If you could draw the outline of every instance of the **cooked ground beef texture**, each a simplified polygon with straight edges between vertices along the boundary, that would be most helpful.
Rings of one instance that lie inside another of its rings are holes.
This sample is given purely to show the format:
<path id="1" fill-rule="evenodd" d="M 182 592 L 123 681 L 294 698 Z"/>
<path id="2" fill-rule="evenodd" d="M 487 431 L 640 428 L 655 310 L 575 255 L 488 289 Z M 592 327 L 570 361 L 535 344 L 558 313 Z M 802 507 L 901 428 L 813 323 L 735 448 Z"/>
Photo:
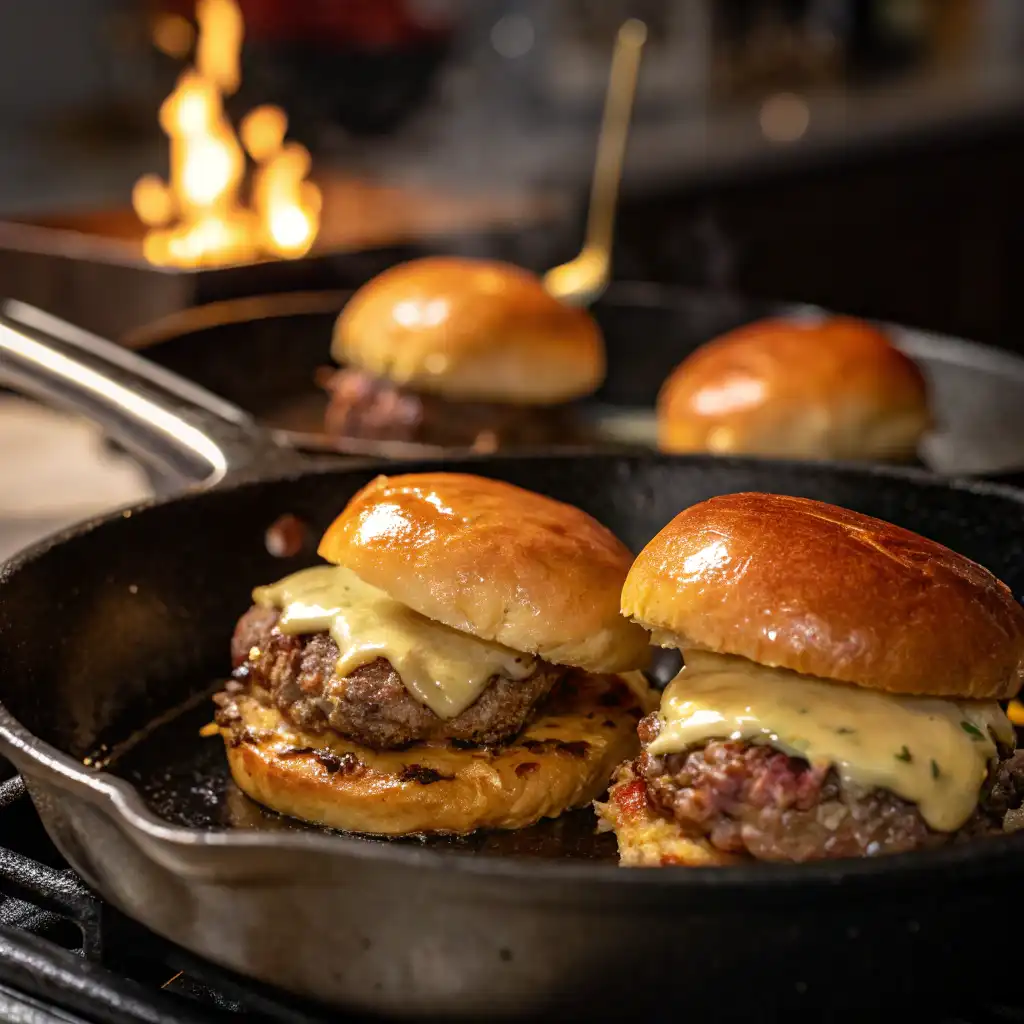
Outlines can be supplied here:
<path id="1" fill-rule="evenodd" d="M 325 431 L 331 435 L 381 441 L 399 441 L 490 450 L 511 445 L 522 446 L 572 442 L 584 439 L 579 422 L 568 406 L 545 407 L 448 400 L 439 396 L 409 390 L 355 368 L 343 368 L 331 375 L 325 384 L 329 399 L 325 417 Z"/>
<path id="2" fill-rule="evenodd" d="M 1018 815 L 1024 799 L 1024 751 L 1005 751 L 984 785 L 976 812 L 956 834 L 932 832 L 914 805 L 883 789 L 857 790 L 845 789 L 834 770 L 812 767 L 808 762 L 763 746 L 740 741 L 715 740 L 685 753 L 657 756 L 644 752 L 633 765 L 636 776 L 644 780 L 649 803 L 662 814 L 674 818 L 687 834 L 706 838 L 714 847 L 726 853 L 747 854 L 764 861 L 803 862 L 820 859 L 866 857 L 924 849 L 983 835 L 1002 833 Z M 643 719 L 639 731 L 643 742 L 650 742 L 659 729 L 656 715 Z"/>
<path id="3" fill-rule="evenodd" d="M 313 731 L 329 729 L 374 749 L 397 749 L 416 742 L 449 740 L 470 745 L 497 745 L 517 735 L 567 670 L 541 662 L 528 678 L 514 681 L 496 675 L 476 701 L 458 716 L 445 721 L 410 695 L 391 663 L 380 658 L 343 677 L 336 673 L 339 650 L 329 634 L 287 635 L 277 629 L 279 611 L 255 606 L 239 620 L 232 640 L 233 682 L 215 699 L 225 720 L 230 717 L 229 707 L 235 695 L 243 690 L 269 706 L 275 707 L 298 728 Z"/>

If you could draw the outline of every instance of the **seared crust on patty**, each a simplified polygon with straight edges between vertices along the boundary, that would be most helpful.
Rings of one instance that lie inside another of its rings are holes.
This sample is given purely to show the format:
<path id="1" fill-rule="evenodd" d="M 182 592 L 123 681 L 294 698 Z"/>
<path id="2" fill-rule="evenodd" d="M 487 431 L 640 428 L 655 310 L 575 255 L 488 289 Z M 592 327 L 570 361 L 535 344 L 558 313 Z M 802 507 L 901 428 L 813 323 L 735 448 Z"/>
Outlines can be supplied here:
<path id="1" fill-rule="evenodd" d="M 818 768 L 768 747 L 739 741 L 715 740 L 688 752 L 657 757 L 645 752 L 618 772 L 608 803 L 597 808 L 602 821 L 618 833 L 622 864 L 720 863 L 736 857 L 791 862 L 878 855 L 923 849 L 1015 829 L 1024 797 L 1024 751 L 1009 752 L 992 768 L 972 817 L 955 833 L 938 833 L 927 827 L 916 806 L 882 789 L 858 790 L 844 788 L 834 770 Z M 641 739 L 646 731 L 647 719 L 640 728 Z"/>
<path id="2" fill-rule="evenodd" d="M 248 686 L 252 697 L 278 710 L 299 729 L 320 731 L 328 728 L 376 750 L 399 748 L 415 742 L 449 740 L 475 745 L 498 744 L 517 734 L 552 688 L 569 670 L 540 661 L 535 672 L 521 681 L 495 676 L 474 704 L 452 719 L 443 720 L 409 693 L 395 669 L 382 657 L 342 677 L 337 675 L 338 647 L 326 632 L 307 636 L 286 635 L 276 628 L 280 611 L 254 606 L 240 619 L 231 642 L 235 679 Z"/>
<path id="3" fill-rule="evenodd" d="M 686 835 L 675 820 L 657 811 L 648 800 L 644 781 L 636 776 L 633 762 L 629 761 L 619 766 L 605 802 L 595 802 L 594 808 L 597 815 L 599 832 L 615 831 L 621 867 L 706 867 L 721 866 L 739 862 L 741 858 L 715 849 L 708 841 L 697 836 Z"/>
<path id="4" fill-rule="evenodd" d="M 466 834 L 479 828 L 518 829 L 591 802 L 604 791 L 615 766 L 638 752 L 636 724 L 643 711 L 637 694 L 617 676 L 597 676 L 574 670 L 554 691 L 539 714 L 513 742 L 500 748 L 467 750 L 442 743 L 419 744 L 404 751 L 375 751 L 329 731 L 299 730 L 278 712 L 242 692 L 226 693 L 216 715 L 234 781 L 253 800 L 283 814 L 340 830 L 383 835 L 430 833 Z"/>
<path id="5" fill-rule="evenodd" d="M 946 838 L 929 830 L 915 806 L 882 789 L 858 793 L 844 791 L 835 772 L 816 767 L 767 747 L 732 741 L 714 741 L 690 753 L 657 757 L 644 753 L 638 758 L 634 769 L 646 784 L 647 797 L 655 809 L 675 819 L 686 833 L 705 837 L 715 849 L 734 854 L 746 853 L 763 860 L 802 862 L 816 859 L 869 856 L 921 849 L 941 844 Z"/>

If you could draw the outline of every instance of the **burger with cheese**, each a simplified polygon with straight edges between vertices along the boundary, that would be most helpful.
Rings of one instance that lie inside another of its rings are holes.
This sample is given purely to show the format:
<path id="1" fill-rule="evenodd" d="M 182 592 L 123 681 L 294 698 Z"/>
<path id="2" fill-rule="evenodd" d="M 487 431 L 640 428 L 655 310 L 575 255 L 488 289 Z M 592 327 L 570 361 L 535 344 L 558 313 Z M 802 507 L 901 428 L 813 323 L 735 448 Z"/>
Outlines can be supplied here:
<path id="1" fill-rule="evenodd" d="M 607 802 L 596 805 L 604 829 L 615 829 L 623 865 L 713 865 L 746 860 L 799 862 L 911 851 L 1019 828 L 1024 787 L 1024 752 L 1015 753 L 1015 732 L 999 702 L 1017 694 L 1024 665 L 1024 611 L 1008 588 L 984 568 L 937 543 L 878 519 L 813 500 L 745 492 L 713 498 L 683 511 L 643 549 L 626 578 L 621 604 L 623 615 L 651 630 L 655 644 L 681 650 L 685 666 L 663 694 L 660 710 L 644 718 L 638 729 L 643 752 L 620 768 Z"/>
<path id="2" fill-rule="evenodd" d="M 481 450 L 582 440 L 584 429 L 570 403 L 595 391 L 605 374 L 605 350 L 600 330 L 588 311 L 566 305 L 549 295 L 536 275 L 514 265 L 488 260 L 434 256 L 394 266 L 367 283 L 352 296 L 336 321 L 331 353 L 341 367 L 325 381 L 329 399 L 324 428 L 329 434 L 372 440 L 414 442 Z"/>
<path id="3" fill-rule="evenodd" d="M 641 673 L 650 652 L 647 631 L 619 616 L 619 596 L 632 556 L 612 533 L 579 509 L 499 481 L 461 474 L 427 473 L 377 478 L 356 494 L 325 533 L 318 548 L 324 563 L 253 591 L 254 606 L 238 622 L 232 645 L 234 677 L 217 697 L 216 725 L 224 739 L 233 779 L 248 796 L 277 812 L 338 829 L 371 834 L 468 833 L 483 827 L 514 829 L 589 803 L 604 791 L 616 765 L 637 752 L 636 722 L 653 705 Z"/>

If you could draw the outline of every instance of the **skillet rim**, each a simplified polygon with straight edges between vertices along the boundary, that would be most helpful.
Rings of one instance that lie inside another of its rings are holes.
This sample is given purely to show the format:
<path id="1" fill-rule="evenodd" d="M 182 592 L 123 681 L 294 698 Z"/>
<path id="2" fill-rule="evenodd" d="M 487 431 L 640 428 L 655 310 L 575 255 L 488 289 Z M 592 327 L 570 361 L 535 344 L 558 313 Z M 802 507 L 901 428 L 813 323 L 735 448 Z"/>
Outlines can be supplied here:
<path id="1" fill-rule="evenodd" d="M 108 770 L 89 770 L 83 763 L 35 736 L 0 703 L 0 741 L 53 777 L 45 782 L 69 790 L 76 799 L 107 802 L 128 829 L 173 849 L 181 858 L 200 850 L 219 859 L 204 875 L 218 875 L 220 863 L 235 850 L 309 852 L 342 862 L 349 857 L 418 870 L 446 871 L 501 880 L 593 885 L 628 891 L 775 892 L 798 886 L 805 888 L 911 883 L 920 886 L 956 870 L 958 886 L 978 874 L 991 880 L 993 868 L 1012 869 L 1024 855 L 1024 831 L 1003 838 L 868 859 L 823 860 L 801 864 L 749 863 L 701 870 L 672 866 L 650 869 L 624 869 L 617 864 L 584 860 L 473 854 L 467 851 L 426 848 L 319 831 L 283 832 L 232 829 L 202 830 L 169 823 L 149 809 L 136 786 Z M 559 454 L 516 452 L 472 455 L 459 458 L 395 462 L 367 459 L 326 462 L 262 476 L 241 478 L 212 489 L 144 500 L 91 518 L 48 536 L 0 564 L 0 595 L 6 579 L 65 543 L 123 518 L 190 499 L 282 483 L 308 476 L 377 472 L 393 474 L 436 470 L 467 471 L 479 463 L 616 459 L 641 464 L 717 465 L 739 470 L 766 464 L 801 472 L 820 472 L 873 479 L 880 477 L 922 486 L 1008 500 L 1024 509 L 1024 489 L 962 477 L 946 477 L 925 469 L 831 460 L 815 461 L 746 456 L 639 454 L 593 450 Z M 193 873 L 182 858 L 177 873 Z"/>

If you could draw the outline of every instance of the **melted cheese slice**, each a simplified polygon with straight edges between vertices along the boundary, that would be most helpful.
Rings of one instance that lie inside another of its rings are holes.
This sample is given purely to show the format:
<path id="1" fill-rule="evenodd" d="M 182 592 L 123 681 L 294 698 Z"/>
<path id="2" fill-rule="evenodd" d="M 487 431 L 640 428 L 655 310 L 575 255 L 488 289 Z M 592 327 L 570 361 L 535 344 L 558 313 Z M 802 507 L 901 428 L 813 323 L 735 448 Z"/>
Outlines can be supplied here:
<path id="1" fill-rule="evenodd" d="M 745 659 L 695 651 L 684 651 L 685 667 L 665 690 L 660 712 L 662 731 L 647 748 L 653 755 L 680 752 L 713 739 L 733 739 L 764 743 L 816 766 L 833 766 L 843 783 L 866 789 L 883 788 L 917 805 L 927 825 L 938 831 L 955 831 L 974 811 L 990 760 L 998 754 L 994 738 L 1012 747 L 1016 741 L 1013 727 L 998 704 L 897 696 L 762 666 Z"/>
<path id="2" fill-rule="evenodd" d="M 278 629 L 287 634 L 307 634 L 328 631 L 338 646 L 340 653 L 337 670 L 342 677 L 378 658 L 386 658 L 400 676 L 409 693 L 441 718 L 453 718 L 474 703 L 495 675 L 522 680 L 534 670 L 536 658 L 455 630 L 421 615 L 365 582 L 347 568 L 330 565 L 305 569 L 271 585 L 254 589 L 252 597 L 257 605 L 281 609 Z"/>

